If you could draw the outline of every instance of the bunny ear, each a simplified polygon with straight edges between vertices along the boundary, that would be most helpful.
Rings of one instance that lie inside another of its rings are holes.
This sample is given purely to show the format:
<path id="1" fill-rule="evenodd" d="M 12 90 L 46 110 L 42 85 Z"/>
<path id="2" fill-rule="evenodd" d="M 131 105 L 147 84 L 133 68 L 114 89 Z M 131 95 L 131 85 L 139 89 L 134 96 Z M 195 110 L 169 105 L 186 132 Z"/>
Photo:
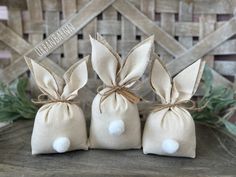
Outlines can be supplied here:
<path id="1" fill-rule="evenodd" d="M 197 87 L 201 77 L 204 65 L 204 62 L 203 64 L 200 58 L 199 60 L 194 63 L 182 71 L 176 76 L 174 77 L 173 82 L 174 85 L 178 94 L 175 95 L 178 95 L 178 99 L 174 101 L 179 101 L 188 100 L 192 97 L 197 89 Z"/>
<path id="2" fill-rule="evenodd" d="M 45 94 L 46 94 L 51 97 L 58 99 L 59 97 L 59 92 L 58 94 L 59 89 L 56 81 L 53 75 L 53 74 L 44 67 L 41 65 L 37 63 L 33 60 L 27 57 L 24 57 L 27 64 L 29 68 L 33 74 L 35 78 L 36 82 L 36 83 L 41 91 Z"/>
<path id="3" fill-rule="evenodd" d="M 92 54 L 91 59 L 93 68 L 100 78 L 105 84 L 109 86 L 116 85 L 116 79 L 117 73 L 120 67 L 120 63 L 119 58 L 118 58 L 113 54 L 111 50 L 108 49 L 111 47 L 108 47 L 103 43 L 99 41 L 94 39 L 90 36 L 90 39 L 92 47 Z"/>
<path id="4" fill-rule="evenodd" d="M 87 83 L 88 77 L 87 65 L 86 63 L 89 57 L 90 56 L 88 56 L 83 59 L 79 61 L 70 67 L 63 76 L 66 84 L 65 86 L 61 97 L 68 100 L 75 98 L 77 96 L 78 90 L 82 88 Z"/>
<path id="5" fill-rule="evenodd" d="M 152 69 L 151 72 L 151 77 L 150 79 L 152 88 L 156 91 L 156 93 L 160 96 L 163 103 L 168 103 L 170 102 L 171 90 L 172 86 L 171 81 L 171 79 L 167 71 L 162 64 L 158 59 L 155 59 L 153 63 Z"/>
<path id="6" fill-rule="evenodd" d="M 116 51 L 114 51 L 114 50 L 104 38 L 98 33 L 97 34 L 97 40 L 101 43 L 106 46 L 106 47 L 116 58 L 120 60 L 120 57 Z"/>
<path id="7" fill-rule="evenodd" d="M 120 72 L 120 85 L 124 84 L 133 80 L 138 79 L 142 76 L 148 64 L 150 56 L 152 45 L 154 40 L 154 36 L 151 36 L 134 47 L 130 52 Z"/>
<path id="8" fill-rule="evenodd" d="M 203 72 L 205 67 L 205 64 L 206 62 L 200 59 L 201 61 L 199 69 L 199 71 L 195 84 L 193 91 L 193 96 L 197 90 L 202 77 Z"/>

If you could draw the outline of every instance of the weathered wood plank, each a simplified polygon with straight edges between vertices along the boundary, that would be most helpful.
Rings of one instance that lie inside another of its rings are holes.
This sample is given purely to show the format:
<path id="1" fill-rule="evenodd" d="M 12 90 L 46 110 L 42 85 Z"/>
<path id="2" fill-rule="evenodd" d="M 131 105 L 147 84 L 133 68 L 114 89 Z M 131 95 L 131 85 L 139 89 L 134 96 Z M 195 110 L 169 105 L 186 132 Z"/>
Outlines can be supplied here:
<path id="1" fill-rule="evenodd" d="M 117 20 L 118 15 L 116 10 L 111 6 L 107 8 L 102 14 L 104 20 Z M 106 40 L 116 52 L 117 48 L 117 35 L 116 37 L 113 33 L 113 35 L 107 35 L 103 37 L 106 39 Z M 112 29 L 111 30 L 112 32 Z"/>
<path id="2" fill-rule="evenodd" d="M 214 55 L 232 55 L 236 54 L 236 39 L 231 39 L 233 40 L 229 40 L 224 42 L 220 45 L 214 49 L 210 52 L 209 53 L 209 54 Z"/>
<path id="3" fill-rule="evenodd" d="M 235 76 L 236 74 L 236 62 L 234 61 L 215 61 L 214 66 L 215 70 L 220 73 L 224 75 Z"/>
<path id="4" fill-rule="evenodd" d="M 46 0 L 42 0 L 42 7 L 44 11 L 61 11 L 61 3 L 58 3 L 61 1 L 55 0 L 49 0 L 51 1 Z"/>
<path id="5" fill-rule="evenodd" d="M 6 6 L 14 8 L 22 9 L 23 10 L 27 9 L 27 6 L 26 1 L 11 0 L 1 0 L 0 3 L 0 5 Z"/>
<path id="6" fill-rule="evenodd" d="M 226 23 L 209 36 L 215 36 L 211 38 L 221 39 L 217 43 L 213 43 L 217 41 L 216 40 L 212 43 L 207 45 L 211 46 L 211 48 L 205 46 L 204 41 L 196 45 L 189 50 L 185 49 L 182 45 L 175 40 L 165 32 L 161 30 L 150 20 L 133 6 L 129 3 L 122 0 L 116 2 L 112 4 L 116 9 L 144 32 L 148 34 L 155 34 L 155 41 L 165 48 L 168 51 L 173 54 L 176 58 L 175 60 L 167 65 L 170 74 L 174 75 L 198 59 L 218 45 L 236 33 L 233 27 L 236 27 L 234 18 Z M 214 71 L 214 76 L 218 80 L 222 81 L 222 84 L 228 85 L 232 85 L 231 82 L 221 76 Z M 203 48 L 198 54 L 202 54 L 199 56 L 192 55 L 192 51 L 199 51 L 199 44 L 207 48 Z M 229 29 L 227 36 L 220 37 L 220 33 L 223 34 Z M 179 63 L 179 61 L 184 61 L 184 62 Z M 177 60 L 178 57 L 178 59 L 181 58 L 181 60 Z M 206 45 L 207 43 L 209 41 L 206 41 Z M 142 19 L 141 21 L 138 19 Z M 216 33 L 218 30 L 218 34 Z M 185 58 L 183 59 L 183 55 Z"/>
<path id="7" fill-rule="evenodd" d="M 27 42 L 22 38 L 14 32 L 11 29 L 0 23 L 0 32 L 2 27 L 8 28 L 7 29 L 8 33 L 8 37 L 12 36 L 15 40 L 22 44 L 25 48 L 23 51 L 21 47 L 20 46 L 22 45 L 14 45 L 14 41 L 11 42 L 13 43 L 6 43 L 8 41 L 4 41 L 1 37 L 0 40 L 1 40 L 10 46 L 15 46 L 14 48 L 16 52 L 17 52 L 21 55 L 24 54 L 25 50 L 32 48 L 33 46 Z M 55 63 L 48 58 L 45 57 L 44 60 L 42 60 L 40 61 L 42 65 L 46 66 L 47 68 L 51 70 L 59 76 L 62 77 L 63 73 L 64 75 L 65 70 Z M 93 99 L 95 95 L 96 94 L 92 92 L 89 87 L 85 86 L 84 88 L 79 91 L 79 95 L 78 97 L 82 99 L 83 104 L 90 104 Z M 96 82 L 93 80 L 89 80 L 88 82 L 88 86 L 91 85 L 91 82 Z M 34 89 L 34 96 L 38 95 L 37 94 Z M 35 86 L 35 89 L 37 89 L 37 86 Z M 96 90 L 94 86 L 93 90 Z M 34 81 L 33 77 L 32 80 Z"/>
<path id="8" fill-rule="evenodd" d="M 121 35 L 122 31 L 121 33 L 121 22 L 116 20 L 101 20 L 97 22 L 97 32 L 102 35 Z"/>
<path id="9" fill-rule="evenodd" d="M 180 23 L 181 22 L 191 22 L 193 17 L 193 3 L 191 2 L 189 3 L 185 1 L 180 1 L 179 4 L 179 15 L 178 15 Z M 191 37 L 181 36 L 179 38 L 179 42 L 188 49 L 188 48 L 192 47 L 193 43 L 193 39 L 191 35 Z"/>
<path id="10" fill-rule="evenodd" d="M 163 31 L 167 29 L 170 24 L 174 25 L 169 32 L 174 36 L 179 33 L 179 39 L 186 38 L 189 34 L 191 37 L 195 35 L 201 38 L 201 34 L 199 34 L 199 28 L 201 25 L 201 23 L 195 22 L 185 22 L 181 21 L 182 16 L 185 16 L 194 13 L 198 15 L 194 9 L 189 10 L 189 8 L 181 8 L 181 2 L 183 6 L 189 6 L 190 2 L 183 1 L 157 0 L 147 0 L 136 1 L 132 0 L 127 3 L 134 7 L 138 12 L 139 16 L 137 17 L 142 17 L 142 13 L 145 18 L 134 18 L 131 20 L 137 20 L 141 24 L 148 19 L 153 22 L 154 27 L 159 25 L 165 28 Z M 35 2 L 29 2 L 32 4 L 28 6 L 31 8 L 29 17 L 34 17 L 36 21 L 31 24 L 30 18 L 24 22 L 24 33 L 29 34 L 31 39 L 31 36 L 38 35 L 39 38 L 35 37 L 35 41 L 38 41 L 42 34 L 47 31 L 47 25 L 43 25 L 46 23 L 42 19 L 40 14 L 44 9 L 45 13 L 45 18 L 47 18 L 47 13 L 58 13 L 62 11 L 61 15 L 65 15 L 68 13 L 62 8 L 61 1 L 54 0 L 50 1 L 45 0 L 41 1 L 42 8 L 35 9 L 36 5 L 34 4 L 39 4 L 39 1 Z M 173 8 L 169 6 L 176 6 L 180 21 L 181 22 L 168 23 L 164 23 L 167 25 L 160 24 L 167 20 L 165 20 L 165 16 L 167 16 L 176 12 L 166 12 L 162 12 L 161 16 L 163 20 L 161 23 L 154 21 L 157 21 L 155 12 L 160 13 L 154 9 L 160 7 L 156 5 L 160 2 L 163 3 L 163 9 L 165 5 L 167 9 L 168 8 Z M 126 33 L 122 32 L 121 28 L 122 24 L 118 19 L 114 18 L 106 19 L 98 20 L 100 24 L 100 29 L 106 29 L 101 25 L 107 25 L 109 30 L 109 23 L 112 23 L 113 27 L 110 27 L 111 31 L 104 31 L 105 35 L 108 35 L 112 37 L 121 35 L 121 40 Z M 128 21 L 135 30 L 132 34 L 135 36 L 137 35 L 137 39 L 134 40 L 128 40 L 124 41 L 115 39 L 115 43 L 118 52 L 124 51 L 128 48 L 134 45 L 138 38 L 144 39 L 146 35 L 151 35 L 138 30 L 137 31 L 135 26 L 129 22 L 126 17 L 120 17 Z M 211 55 L 218 52 L 219 55 L 222 50 L 226 52 L 222 54 L 229 54 L 234 53 L 234 45 L 230 46 L 230 44 L 234 44 L 233 40 L 231 40 L 223 43 L 216 48 L 210 51 L 208 54 Z M 85 37 L 84 39 L 79 40 L 78 45 L 73 45 L 73 48 L 78 51 L 76 46 L 81 47 L 82 45 L 82 52 L 78 52 L 83 55 L 90 53 L 89 39 Z M 77 6 L 78 11 L 90 1 L 86 0 L 76 0 L 75 5 L 69 4 L 69 6 L 73 6 Z M 207 25 L 218 27 L 225 24 L 225 22 L 214 22 L 208 21 L 204 23 L 204 26 L 209 26 Z M 216 7 L 208 0 L 204 2 L 197 0 L 193 2 L 195 8 L 195 5 L 201 3 L 207 7 Z M 63 52 L 61 49 L 53 52 L 50 58 L 60 58 Z M 221 9 L 226 9 L 230 6 L 226 7 L 230 2 L 221 2 L 218 0 L 213 1 L 218 5 L 222 5 Z M 181 54 L 182 56 L 186 47 L 185 47 L 176 41 L 175 47 L 182 48 L 180 51 L 182 50 Z M 127 6 L 131 12 L 132 15 L 138 13 L 134 11 Z M 204 12 L 203 15 L 206 16 L 212 16 L 211 11 L 210 14 Z M 78 34 L 82 35 L 82 39 L 84 34 L 82 30 Z M 33 9 L 37 10 L 36 14 L 31 15 L 34 11 Z M 25 32 L 25 28 L 29 30 L 28 32 Z M 126 46 L 125 50 L 122 46 Z M 18 72 L 17 68 L 14 72 Z M 152 26 L 147 27 L 152 29 Z M 176 53 L 171 55 L 176 56 Z M 69 9 L 68 14 L 71 8 L 66 8 Z M 87 23 L 86 26 L 91 25 Z M 140 7 L 142 12 L 139 11 Z M 121 0 L 119 3 L 123 3 Z M 180 3 L 176 5 L 175 3 Z M 130 36 L 130 34 L 125 36 Z M 187 42 L 182 42 L 185 44 Z M 12 2 L 13 0 L 9 0 Z M 172 39 L 171 35 L 169 35 Z M 214 74 L 218 75 L 217 73 Z"/>
<path id="11" fill-rule="evenodd" d="M 47 37 L 52 33 L 57 30 L 60 26 L 60 15 L 59 11 L 45 11 L 44 16 L 45 16 L 45 20 L 46 36 Z M 58 51 L 58 49 L 56 50 L 51 53 L 50 52 L 50 57 L 53 61 L 57 63 L 61 63 L 61 55 L 57 55 Z M 59 47 L 59 51 L 60 49 L 62 47 Z M 55 2 L 53 4 L 57 5 L 55 3 Z M 51 4 L 50 2 L 49 4 Z"/>
<path id="12" fill-rule="evenodd" d="M 198 0 L 200 1 L 196 1 L 194 8 L 194 12 L 200 14 L 204 13 L 207 14 L 233 14 L 236 6 L 236 1 L 234 0 L 226 0 L 228 1 L 217 0 L 211 1 L 213 0 L 206 0 L 202 1 Z"/>
<path id="13" fill-rule="evenodd" d="M 198 37 L 199 37 L 199 29 L 200 23 L 198 22 L 177 22 L 177 20 L 174 24 L 175 28 L 174 33 L 175 36 Z M 109 35 L 121 35 L 120 24 L 122 22 L 115 20 L 102 20 L 97 22 L 98 24 L 98 31 L 100 34 Z M 24 32 L 24 33 L 29 34 L 33 32 L 44 32 L 42 33 L 46 32 L 46 27 L 43 25 L 41 29 L 34 29 L 34 31 L 33 30 L 30 26 L 29 21 L 25 20 L 23 24 Z M 215 22 L 215 27 L 216 29 L 225 24 L 228 21 L 224 21 L 220 22 Z M 112 31 L 110 31 L 107 29 L 103 28 L 103 26 L 107 26 L 109 29 L 109 24 L 111 27 Z M 160 26 L 160 22 L 158 21 L 154 21 L 153 23 L 158 26 Z M 207 22 L 206 25 L 212 25 L 212 22 Z M 144 34 L 137 31 L 136 34 L 139 35 Z M 27 12 L 23 12 L 23 14 L 27 14 Z"/>
<path id="14" fill-rule="evenodd" d="M 174 31 L 175 15 L 170 13 L 161 13 L 161 28 L 170 35 L 171 35 L 173 39 L 174 37 Z M 160 54 L 160 58 L 161 58 L 164 64 L 168 63 L 173 60 L 173 56 L 167 52 L 166 53 L 165 47 L 163 48 L 164 47 L 159 47 L 158 52 Z"/>
<path id="15" fill-rule="evenodd" d="M 0 31 L 3 30 L 5 30 L 2 32 L 6 35 L 0 35 L 0 40 L 12 48 L 21 55 L 22 55 L 28 50 L 34 46 L 32 45 L 27 42 L 21 37 L 9 28 L 4 25 L 5 24 L 0 23 Z M 59 66 L 54 63 L 55 62 L 50 61 L 50 59 L 46 58 L 42 62 L 50 68 L 54 70 L 55 73 L 61 76 L 64 72 L 64 70 Z M 7 75 L 5 75 L 5 76 L 7 80 Z M 21 63 L 25 64 L 24 62 Z M 28 70 L 28 68 L 25 69 Z M 10 40 L 13 39 L 15 40 Z"/>
<path id="16" fill-rule="evenodd" d="M 82 28 L 95 17 L 106 8 L 113 3 L 114 0 L 94 0 L 89 3 L 84 8 L 79 11 L 79 13 L 72 17 L 68 22 L 72 23 L 76 28 L 76 30 L 68 36 L 67 35 L 67 39 L 72 36 L 79 30 Z M 1 80 L 6 83 L 10 83 L 12 81 L 27 70 L 27 66 L 23 61 L 22 63 L 23 57 L 20 57 L 13 63 L 2 71 L 0 73 L 0 80 Z M 29 51 L 24 54 L 28 56 L 34 58 L 39 61 L 40 59 L 41 61 L 44 56 L 38 57 L 38 55 L 33 49 Z M 48 52 L 49 53 L 56 49 L 59 46 L 55 46 L 49 49 Z M 58 44 L 60 44 L 65 41 L 62 41 Z"/>
<path id="17" fill-rule="evenodd" d="M 118 0 L 120 1 L 116 1 L 112 4 L 114 8 L 115 8 L 123 15 L 128 19 L 136 26 L 145 33 L 151 35 L 149 34 L 154 34 L 155 36 L 155 41 L 168 51 L 171 54 L 175 56 L 177 56 L 181 54 L 185 50 L 175 39 L 165 32 L 159 27 L 154 24 L 153 21 L 148 18 L 136 8 L 131 4 L 127 1 L 123 0 Z"/>
<path id="18" fill-rule="evenodd" d="M 226 0 L 228 1 L 220 0 L 197 0 L 195 1 L 194 2 L 194 13 L 197 14 L 232 14 L 236 5 L 236 1 L 234 0 Z M 156 0 L 156 12 L 161 13 L 169 12 L 170 13 L 178 13 L 179 5 L 179 1 L 175 0 Z"/>
<path id="19" fill-rule="evenodd" d="M 179 21 L 181 22 L 176 22 L 175 25 L 175 36 L 191 37 L 195 36 L 198 37 L 199 35 L 199 23 L 195 22 L 185 22 Z"/>
<path id="20" fill-rule="evenodd" d="M 64 58 L 62 61 L 62 65 L 64 68 L 68 68 L 74 63 L 78 60 L 78 55 L 77 40 L 77 36 L 75 35 L 63 44 L 64 50 Z M 76 13 L 77 9 L 76 8 L 76 0 L 72 0 L 70 1 L 66 0 L 62 0 L 62 8 L 63 16 L 64 20 L 68 19 L 71 16 Z"/>
<path id="21" fill-rule="evenodd" d="M 92 177 L 139 176 L 175 176 L 190 177 L 194 176 L 209 177 L 235 176 L 236 172 L 235 165 L 236 167 L 236 143 L 224 135 L 217 132 L 209 128 L 199 125 L 196 126 L 197 138 L 197 159 L 164 157 L 153 155 L 144 155 L 141 150 L 126 150 L 122 151 L 102 150 L 76 151 L 62 154 L 31 156 L 30 141 L 33 123 L 32 121 L 18 121 L 0 130 L 0 142 L 1 146 L 0 153 L 0 176 L 3 177 L 22 176 L 27 177 L 50 177 L 55 176 L 60 177 L 69 176 L 67 177 L 79 176 Z M 228 151 L 227 152 L 221 144 L 222 143 L 227 147 Z"/>
<path id="22" fill-rule="evenodd" d="M 34 30 L 35 28 L 38 29 L 42 29 L 43 19 L 43 15 L 41 2 L 42 1 L 38 0 L 33 1 L 27 0 L 27 5 L 29 9 L 29 22 L 32 33 L 30 33 L 28 37 L 29 41 L 33 46 L 42 41 L 43 39 L 43 33 L 38 32 Z M 40 95 L 40 91 L 36 84 L 36 82 L 32 74 L 30 74 L 29 77 L 30 89 L 33 90 L 34 90 L 33 95 L 33 97 L 36 97 L 39 93 Z M 48 25 L 47 26 L 48 28 Z"/>
<path id="23" fill-rule="evenodd" d="M 155 20 L 155 0 L 141 0 L 140 4 L 140 8 L 143 13 L 152 20 Z"/>
<path id="24" fill-rule="evenodd" d="M 171 75 L 175 75 L 176 74 L 187 66 L 191 64 L 195 61 L 200 58 L 207 53 L 223 42 L 228 39 L 235 34 L 236 34 L 236 18 L 232 18 L 229 22 L 222 26 L 212 33 L 207 36 L 193 47 L 183 54 L 177 57 L 177 58 L 167 65 L 167 68 L 171 74 Z"/>
<path id="25" fill-rule="evenodd" d="M 121 39 L 117 41 L 117 52 L 120 53 L 123 58 L 127 56 L 128 52 L 132 49 L 132 47 L 136 45 L 139 41 L 136 40 L 136 28 L 132 23 L 122 16 L 121 19 L 121 36 L 120 34 Z M 133 45 L 128 45 L 131 44 Z"/>
<path id="26" fill-rule="evenodd" d="M 9 11 L 8 13 L 9 15 L 8 26 L 14 30 L 15 32 L 21 36 L 23 35 L 22 20 L 21 13 L 20 9 L 14 8 L 9 7 Z"/>
<path id="27" fill-rule="evenodd" d="M 22 36 L 23 34 L 22 22 L 21 13 L 20 9 L 15 8 L 11 8 L 10 6 L 8 13 L 9 15 L 8 26 L 19 35 Z M 20 56 L 17 55 L 14 55 L 14 52 L 11 52 L 11 61 L 13 61 Z M 6 60 L 4 61 L 0 61 L 1 63 L 2 64 L 8 61 L 6 61 Z"/>
<path id="28" fill-rule="evenodd" d="M 30 19 L 29 12 L 27 11 L 22 11 L 22 20 L 23 30 L 24 28 L 23 32 L 27 34 L 29 34 L 33 31 L 31 31 Z M 45 32 L 45 28 L 43 28 L 43 32 Z"/>
<path id="29" fill-rule="evenodd" d="M 19 56 L 13 49 L 6 45 L 0 40 L 0 49 L 2 56 L 1 54 L 0 65 L 0 70 L 2 70 L 9 65 L 10 65 L 11 61 L 15 60 L 14 59 L 19 57 Z"/>
<path id="30" fill-rule="evenodd" d="M 229 40 L 228 40 L 224 42 L 212 50 L 207 54 L 212 55 L 223 55 L 223 56 L 227 55 L 231 55 L 231 56 L 236 54 L 236 39 L 231 39 Z M 132 45 L 133 47 L 136 43 L 137 42 L 128 41 L 130 42 L 126 41 L 127 42 L 118 41 L 118 49 L 117 49 L 119 53 L 122 49 L 119 46 L 123 45 L 126 46 Z M 86 48 L 86 42 L 87 41 L 81 41 L 81 42 L 80 46 L 85 45 L 85 47 L 82 48 Z M 198 42 L 193 41 L 193 45 L 197 44 Z"/>
<path id="31" fill-rule="evenodd" d="M 200 20 L 199 39 L 201 40 L 209 34 L 215 31 L 215 23 L 214 23 L 216 20 L 216 15 L 202 15 L 201 17 L 200 15 L 199 22 Z M 210 55 L 206 55 L 208 56 L 204 56 L 203 58 L 210 67 L 214 67 L 214 56 Z M 208 23 L 209 21 L 213 23 L 211 25 L 207 24 L 206 26 L 207 21 Z"/>

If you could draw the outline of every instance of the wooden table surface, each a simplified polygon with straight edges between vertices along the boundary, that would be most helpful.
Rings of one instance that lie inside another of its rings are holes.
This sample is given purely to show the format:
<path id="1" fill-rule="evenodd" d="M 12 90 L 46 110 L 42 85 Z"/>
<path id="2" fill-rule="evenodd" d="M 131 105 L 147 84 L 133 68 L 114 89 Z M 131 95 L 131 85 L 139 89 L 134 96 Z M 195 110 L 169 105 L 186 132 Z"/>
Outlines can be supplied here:
<path id="1" fill-rule="evenodd" d="M 197 125 L 197 158 L 195 159 L 167 157 L 162 157 L 154 155 L 144 155 L 141 150 L 127 150 L 123 151 L 101 150 L 77 151 L 62 154 L 31 156 L 30 140 L 33 122 L 31 121 L 25 121 L 21 120 L 9 125 L 1 129 L 0 130 L 0 177 L 31 177 L 35 176 L 40 177 L 50 177 L 48 176 L 63 177 L 81 176 L 85 177 L 92 176 L 96 177 L 113 176 L 187 176 L 197 176 L 201 177 L 206 176 L 236 176 L 236 143 L 222 134 L 201 125 Z"/>

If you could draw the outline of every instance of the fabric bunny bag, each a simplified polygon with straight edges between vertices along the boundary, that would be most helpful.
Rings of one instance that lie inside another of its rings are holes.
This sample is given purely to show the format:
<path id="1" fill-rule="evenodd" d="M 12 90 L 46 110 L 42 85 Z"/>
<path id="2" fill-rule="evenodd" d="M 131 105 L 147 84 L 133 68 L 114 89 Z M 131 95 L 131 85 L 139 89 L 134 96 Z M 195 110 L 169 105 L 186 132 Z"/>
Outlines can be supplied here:
<path id="1" fill-rule="evenodd" d="M 93 68 L 103 82 L 105 87 L 98 91 L 98 93 L 95 97 L 92 104 L 92 113 L 90 130 L 89 145 L 92 148 L 114 149 L 118 150 L 125 149 L 132 149 L 141 148 L 141 130 L 139 113 L 136 103 L 141 99 L 130 91 L 130 87 L 142 76 L 148 64 L 154 37 L 150 37 L 137 45 L 131 50 L 123 64 L 120 57 L 99 34 L 96 40 L 91 37 L 92 53 L 91 59 Z"/>
<path id="2" fill-rule="evenodd" d="M 191 115 L 187 109 L 192 106 L 185 103 L 194 103 L 189 101 L 196 91 L 202 75 L 204 66 L 205 63 L 200 59 L 185 69 L 177 75 L 172 79 L 165 68 L 160 61 L 156 59 L 153 64 L 151 75 L 151 85 L 154 90 L 161 99 L 162 105 L 157 106 L 149 115 L 145 124 L 143 136 L 143 150 L 144 154 L 154 154 L 172 156 L 178 156 L 194 158 L 195 154 L 196 145 L 195 126 L 194 121 Z"/>
<path id="3" fill-rule="evenodd" d="M 74 150 L 81 149 L 88 150 L 87 139 L 86 124 L 83 112 L 80 107 L 76 105 L 74 100 L 77 95 L 78 90 L 82 88 L 87 82 L 88 78 L 86 60 L 87 62 L 88 56 L 84 59 L 79 61 L 72 66 L 67 70 L 63 76 L 63 79 L 58 76 L 33 60 L 27 57 L 24 57 L 31 71 L 35 78 L 37 84 L 42 93 L 48 97 L 47 101 L 38 99 L 39 102 L 44 104 L 38 111 L 36 115 L 31 141 L 32 151 L 33 155 L 37 154 L 54 153 L 61 153 Z"/>

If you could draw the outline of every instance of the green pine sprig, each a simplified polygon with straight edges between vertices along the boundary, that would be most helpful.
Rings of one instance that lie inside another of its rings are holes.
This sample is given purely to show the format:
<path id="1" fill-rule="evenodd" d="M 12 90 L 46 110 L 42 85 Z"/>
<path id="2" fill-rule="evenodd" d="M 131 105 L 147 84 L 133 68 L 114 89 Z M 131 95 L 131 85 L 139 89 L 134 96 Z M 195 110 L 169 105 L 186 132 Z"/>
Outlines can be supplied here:
<path id="1" fill-rule="evenodd" d="M 235 100 L 236 95 L 235 91 L 231 88 L 224 86 L 218 86 L 214 87 L 212 83 L 213 83 L 213 76 L 209 68 L 206 65 L 203 75 L 202 79 L 203 81 L 204 96 L 199 100 L 197 102 L 198 107 L 201 107 L 207 103 L 207 106 L 200 111 L 198 112 L 192 112 L 192 115 L 195 121 L 209 126 L 217 129 L 226 130 L 226 133 L 230 133 L 232 135 L 236 136 L 236 124 L 229 121 L 232 116 L 236 113 L 236 98 Z"/>
<path id="2" fill-rule="evenodd" d="M 7 86 L 2 83 L 0 83 L 0 122 L 12 121 L 18 119 L 18 118 L 29 119 L 33 119 L 35 116 L 37 111 L 37 107 L 32 103 L 26 90 L 28 82 L 28 80 L 24 78 L 20 78 L 16 83 L 9 86 Z"/>

